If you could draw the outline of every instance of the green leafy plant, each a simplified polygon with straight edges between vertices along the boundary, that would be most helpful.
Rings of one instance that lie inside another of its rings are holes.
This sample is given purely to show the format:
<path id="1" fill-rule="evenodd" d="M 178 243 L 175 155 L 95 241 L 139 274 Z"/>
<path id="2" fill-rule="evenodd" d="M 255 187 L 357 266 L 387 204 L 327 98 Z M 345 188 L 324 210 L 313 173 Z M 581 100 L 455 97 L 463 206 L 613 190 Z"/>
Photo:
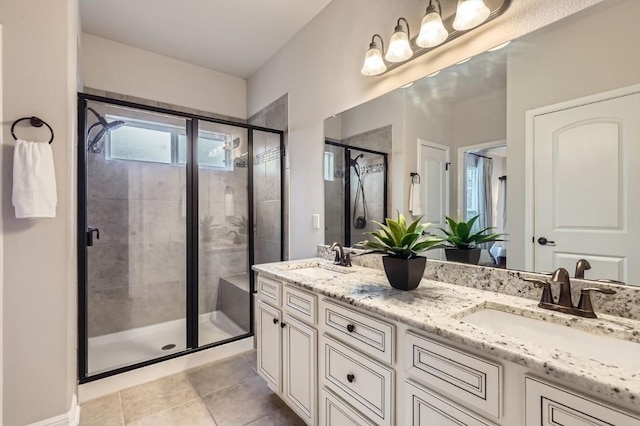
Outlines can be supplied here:
<path id="1" fill-rule="evenodd" d="M 435 236 L 424 234 L 424 231 L 431 225 L 427 223 L 420 224 L 423 215 L 408 225 L 404 216 L 398 212 L 397 220 L 389 218 L 385 218 L 385 224 L 373 221 L 381 229 L 371 232 L 366 232 L 374 237 L 373 241 L 366 240 L 356 244 L 356 247 L 366 249 L 368 253 L 381 253 L 398 258 L 409 259 L 416 257 L 420 253 L 432 249 L 443 247 L 443 239 Z"/>
<path id="2" fill-rule="evenodd" d="M 477 214 L 466 222 L 460 219 L 457 221 L 445 215 L 449 230 L 438 228 L 447 236 L 444 240 L 447 246 L 466 250 L 475 248 L 478 244 L 505 240 L 501 238 L 508 234 L 486 233 L 495 227 L 488 227 L 472 234 L 472 227 L 479 217 Z"/>

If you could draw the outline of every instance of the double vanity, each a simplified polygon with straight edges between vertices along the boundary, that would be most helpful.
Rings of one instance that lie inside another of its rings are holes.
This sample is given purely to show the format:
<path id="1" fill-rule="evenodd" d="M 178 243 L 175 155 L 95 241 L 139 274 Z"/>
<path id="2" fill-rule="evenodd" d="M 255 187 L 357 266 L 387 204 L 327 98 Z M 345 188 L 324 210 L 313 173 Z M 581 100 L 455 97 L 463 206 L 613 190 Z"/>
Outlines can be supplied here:
<path id="1" fill-rule="evenodd" d="M 373 265 L 344 267 L 319 258 L 253 266 L 257 273 L 255 313 L 259 373 L 285 402 L 309 425 L 511 425 L 601 425 L 640 426 L 640 322 L 635 314 L 622 316 L 610 315 L 599 309 L 615 314 L 616 303 L 594 303 L 599 318 L 583 318 L 537 307 L 541 290 L 523 279 L 535 275 L 477 267 L 431 262 L 440 266 L 438 279 L 423 279 L 416 291 L 404 292 L 391 288 L 382 270 Z M 449 268 L 449 276 L 468 268 L 471 274 L 458 273 L 457 283 L 442 282 Z M 614 297 L 629 297 L 629 287 L 602 285 L 622 292 Z M 506 273 L 513 279 L 509 285 L 500 286 L 495 283 L 508 281 Z"/>

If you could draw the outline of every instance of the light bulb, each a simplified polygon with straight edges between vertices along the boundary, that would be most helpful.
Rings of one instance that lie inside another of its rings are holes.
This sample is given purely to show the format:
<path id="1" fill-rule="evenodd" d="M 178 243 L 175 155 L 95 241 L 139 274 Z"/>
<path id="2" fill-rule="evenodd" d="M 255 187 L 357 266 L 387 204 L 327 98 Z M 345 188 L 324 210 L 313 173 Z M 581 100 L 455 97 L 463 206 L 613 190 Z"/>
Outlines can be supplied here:
<path id="1" fill-rule="evenodd" d="M 373 76 L 381 74 L 386 71 L 386 66 L 382 57 L 382 54 L 380 50 L 377 46 L 375 42 L 372 42 L 369 47 L 369 50 L 366 52 L 365 59 L 361 72 L 364 75 L 369 76 Z"/>
<path id="2" fill-rule="evenodd" d="M 472 29 L 484 22 L 490 15 L 490 10 L 486 5 L 483 0 L 458 0 L 457 12 L 453 24 L 453 26 L 456 30 L 463 31 Z"/>
<path id="3" fill-rule="evenodd" d="M 413 56 L 413 51 L 410 46 L 408 34 L 403 30 L 402 26 L 398 24 L 395 28 L 395 31 L 390 40 L 390 43 L 385 58 L 388 62 L 402 62 L 407 60 Z"/>
<path id="4" fill-rule="evenodd" d="M 437 46 L 444 42 L 448 36 L 448 32 L 444 26 L 441 16 L 436 10 L 435 6 L 429 4 L 425 16 L 423 17 L 419 34 L 416 40 L 417 45 L 424 48 L 429 48 Z"/>

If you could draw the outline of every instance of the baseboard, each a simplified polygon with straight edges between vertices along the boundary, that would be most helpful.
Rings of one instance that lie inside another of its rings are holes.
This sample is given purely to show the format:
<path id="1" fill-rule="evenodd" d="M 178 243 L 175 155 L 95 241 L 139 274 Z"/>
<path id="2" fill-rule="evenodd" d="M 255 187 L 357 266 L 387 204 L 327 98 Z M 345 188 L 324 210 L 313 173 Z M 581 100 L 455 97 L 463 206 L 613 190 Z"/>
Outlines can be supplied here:
<path id="1" fill-rule="evenodd" d="M 30 424 L 29 426 L 78 426 L 80 419 L 80 408 L 76 395 L 73 395 L 70 409 L 67 413 L 47 419 Z"/>

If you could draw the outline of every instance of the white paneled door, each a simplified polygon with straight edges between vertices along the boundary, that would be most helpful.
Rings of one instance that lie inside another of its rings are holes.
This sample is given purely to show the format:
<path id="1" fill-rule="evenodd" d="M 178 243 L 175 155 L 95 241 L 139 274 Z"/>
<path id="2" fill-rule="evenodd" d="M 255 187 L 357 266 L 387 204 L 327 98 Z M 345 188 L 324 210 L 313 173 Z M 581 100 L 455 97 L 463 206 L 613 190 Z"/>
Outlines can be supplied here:
<path id="1" fill-rule="evenodd" d="M 449 157 L 449 147 L 418 139 L 418 172 L 420 175 L 421 199 L 422 209 L 424 216 L 422 222 L 427 222 L 432 224 L 428 231 L 435 234 L 442 234 L 437 228 L 446 228 L 445 215 L 449 215 L 449 175 L 448 171 Z M 443 250 L 434 250 L 429 252 L 429 258 L 434 258 L 444 260 Z"/>
<path id="2" fill-rule="evenodd" d="M 640 232 L 640 191 L 636 190 L 640 178 L 640 94 L 637 93 L 535 116 L 533 125 L 534 133 L 534 267 L 536 271 L 551 271 L 558 267 L 564 267 L 573 272 L 577 259 L 586 258 L 593 268 L 584 275 L 590 279 L 609 279 L 640 284 L 640 253 L 637 248 Z"/>

